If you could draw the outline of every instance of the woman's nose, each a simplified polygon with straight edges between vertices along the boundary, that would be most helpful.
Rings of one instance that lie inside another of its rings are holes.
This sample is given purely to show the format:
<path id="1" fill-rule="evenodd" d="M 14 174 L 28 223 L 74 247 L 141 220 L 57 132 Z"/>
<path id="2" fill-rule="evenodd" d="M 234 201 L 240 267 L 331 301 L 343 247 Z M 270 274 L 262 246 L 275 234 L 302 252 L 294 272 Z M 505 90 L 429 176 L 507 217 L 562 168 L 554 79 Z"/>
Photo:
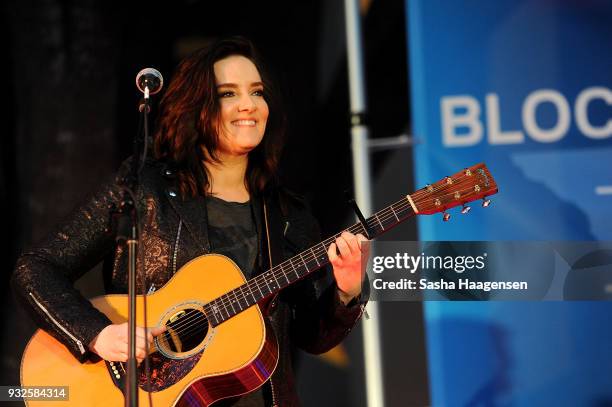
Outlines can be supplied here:
<path id="1" fill-rule="evenodd" d="M 252 111 L 256 109 L 256 104 L 253 97 L 250 95 L 246 94 L 246 95 L 241 96 L 239 100 L 239 105 L 238 107 L 239 111 Z"/>

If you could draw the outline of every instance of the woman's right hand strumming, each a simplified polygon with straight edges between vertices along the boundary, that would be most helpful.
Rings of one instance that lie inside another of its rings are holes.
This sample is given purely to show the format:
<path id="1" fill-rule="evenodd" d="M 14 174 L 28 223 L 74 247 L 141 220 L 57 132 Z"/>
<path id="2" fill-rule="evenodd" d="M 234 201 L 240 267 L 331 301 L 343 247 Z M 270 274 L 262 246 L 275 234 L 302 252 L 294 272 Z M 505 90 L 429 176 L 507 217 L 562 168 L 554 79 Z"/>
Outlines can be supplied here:
<path id="1" fill-rule="evenodd" d="M 105 360 L 110 361 L 126 362 L 128 357 L 128 323 L 108 325 L 92 340 L 88 348 Z M 148 349 L 152 350 L 153 341 L 154 337 L 164 332 L 166 329 L 166 326 L 149 328 L 145 338 L 145 327 L 136 327 L 136 358 L 138 363 L 142 362 L 146 355 L 145 345 L 148 341 Z"/>

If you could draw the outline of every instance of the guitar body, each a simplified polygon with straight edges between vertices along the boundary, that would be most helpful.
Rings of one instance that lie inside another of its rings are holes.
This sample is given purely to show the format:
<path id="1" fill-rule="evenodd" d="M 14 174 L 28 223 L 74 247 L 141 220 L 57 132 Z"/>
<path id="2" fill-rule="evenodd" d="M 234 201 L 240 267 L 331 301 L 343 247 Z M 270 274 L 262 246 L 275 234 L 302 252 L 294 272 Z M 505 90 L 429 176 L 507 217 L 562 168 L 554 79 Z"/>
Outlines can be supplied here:
<path id="1" fill-rule="evenodd" d="M 143 296 L 138 296 L 138 325 L 151 327 L 165 325 L 169 330 L 156 338 L 155 345 L 158 351 L 150 355 L 151 381 L 149 385 L 144 374 L 144 362 L 139 368 L 139 405 L 148 406 L 150 393 L 154 406 L 208 406 L 218 400 L 237 396 L 256 390 L 270 377 L 278 362 L 278 349 L 275 334 L 267 324 L 257 304 L 214 327 L 208 322 L 202 306 L 246 282 L 239 268 L 229 259 L 220 255 L 211 254 L 198 257 L 183 266 L 166 285 L 147 297 L 147 321 L 143 315 Z M 103 360 L 80 364 L 61 343 L 44 331 L 38 330 L 27 345 L 21 364 L 21 386 L 69 386 L 69 402 L 26 401 L 29 406 L 45 405 L 49 403 L 53 406 L 123 406 L 124 398 L 121 388 L 125 377 L 124 364 L 111 364 Z M 93 298 L 92 304 L 116 323 L 127 322 L 128 300 L 126 295 L 110 295 Z"/>

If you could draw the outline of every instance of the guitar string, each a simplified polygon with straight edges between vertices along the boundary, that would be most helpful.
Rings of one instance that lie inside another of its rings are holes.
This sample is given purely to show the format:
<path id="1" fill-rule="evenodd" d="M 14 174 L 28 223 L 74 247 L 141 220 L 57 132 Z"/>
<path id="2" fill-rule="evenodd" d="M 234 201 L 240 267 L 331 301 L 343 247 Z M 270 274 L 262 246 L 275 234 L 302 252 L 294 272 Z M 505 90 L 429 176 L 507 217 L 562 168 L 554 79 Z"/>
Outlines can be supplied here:
<path id="1" fill-rule="evenodd" d="M 237 314 L 232 304 L 237 304 L 240 308 L 239 312 L 240 312 L 254 305 L 263 298 L 265 298 L 265 295 L 257 301 L 252 292 L 246 295 L 242 292 L 245 285 L 253 285 L 261 291 L 261 288 L 267 286 L 270 292 L 269 285 L 266 281 L 261 282 L 261 277 L 269 273 L 274 278 L 274 272 L 278 272 L 279 270 L 273 270 L 276 268 L 283 272 L 283 274 L 287 274 L 282 264 L 288 263 L 291 266 L 292 270 L 288 270 L 289 273 L 296 272 L 295 267 L 289 259 L 255 278 L 247 283 L 236 288 L 240 290 L 244 300 L 247 300 L 247 296 L 251 295 L 256 302 L 248 306 L 248 300 L 247 303 L 247 307 L 243 308 L 235 290 L 235 289 L 227 293 L 212 301 L 211 302 L 219 303 L 218 307 L 221 307 L 223 311 L 227 314 L 227 319 L 221 312 L 221 316 L 224 320 L 228 319 Z M 403 199 L 391 205 L 377 213 L 376 217 L 381 224 L 382 231 L 385 231 L 385 227 L 381 223 L 386 222 L 390 219 L 397 218 L 396 214 L 392 215 L 388 212 L 393 211 L 392 207 L 397 206 L 394 212 L 401 212 L 408 208 L 411 204 L 405 203 Z M 193 314 L 186 319 L 183 317 L 180 324 L 172 328 L 176 333 L 185 335 L 190 330 L 189 328 L 198 320 L 207 319 L 206 315 L 196 310 L 187 312 Z M 308 252 L 308 253 L 305 257 L 300 253 L 292 258 L 300 257 L 306 266 L 309 273 L 312 271 L 308 269 L 308 265 L 306 264 L 311 262 L 319 257 L 324 260 L 325 264 L 320 266 L 321 267 L 325 265 L 329 260 L 325 258 L 327 254 L 325 250 L 318 256 L 312 256 L 311 253 L 314 254 L 315 250 L 320 252 L 320 249 L 315 249 L 316 246 L 327 245 L 323 242 L 304 251 L 301 253 Z M 362 230 L 362 226 L 359 222 L 346 230 L 356 233 Z M 465 182 L 455 182 L 454 184 L 445 184 L 439 188 L 439 190 L 448 189 L 451 185 L 455 188 Z M 370 223 L 374 225 L 369 224 L 367 226 L 379 228 L 376 226 L 377 220 L 370 217 Z M 463 192 L 470 190 L 471 188 L 460 190 L 452 193 Z M 235 301 L 229 298 L 230 293 L 234 293 Z M 335 236 L 333 236 L 325 240 L 330 242 L 334 240 Z M 277 287 L 273 289 L 273 291 L 277 290 L 280 286 L 277 282 Z M 232 307 L 232 315 L 228 310 Z M 443 197 L 452 194 L 450 193 L 439 197 Z M 299 277 L 301 278 L 308 274 L 307 273 Z M 339 232 L 336 236 L 338 236 L 343 232 Z M 224 297 L 228 299 L 219 300 Z M 417 199 L 420 202 L 424 199 Z M 169 335 L 166 331 L 165 336 Z M 294 282 L 292 280 L 289 284 Z M 427 198 L 431 200 L 431 197 Z M 351 230 L 353 229 L 359 229 L 357 230 Z"/>

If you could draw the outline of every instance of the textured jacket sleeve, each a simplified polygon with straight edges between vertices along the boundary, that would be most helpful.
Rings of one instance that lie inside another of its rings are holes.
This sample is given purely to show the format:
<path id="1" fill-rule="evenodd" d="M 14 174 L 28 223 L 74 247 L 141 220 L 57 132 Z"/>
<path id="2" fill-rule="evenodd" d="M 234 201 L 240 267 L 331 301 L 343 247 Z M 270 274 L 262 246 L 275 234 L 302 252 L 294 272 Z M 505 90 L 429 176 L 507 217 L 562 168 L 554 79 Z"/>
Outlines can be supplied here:
<path id="1" fill-rule="evenodd" d="M 121 194 L 116 182 L 110 182 L 101 188 L 76 210 L 53 232 L 34 247 L 22 254 L 18 260 L 11 282 L 13 290 L 17 298 L 30 313 L 39 327 L 47 331 L 61 342 L 83 363 L 89 357 L 88 345 L 103 328 L 111 323 L 107 317 L 96 309 L 73 286 L 73 282 L 98 263 L 113 249 L 114 239 L 104 230 L 108 227 L 109 205 L 119 203 Z"/>
<path id="2" fill-rule="evenodd" d="M 291 334 L 293 343 L 302 349 L 310 353 L 318 354 L 328 351 L 340 343 L 347 335 L 355 325 L 362 313 L 363 307 L 367 300 L 364 292 L 359 300 L 344 305 L 339 297 L 331 265 L 321 269 L 289 288 L 285 294 L 292 309 Z M 290 246 L 294 246 L 292 251 L 300 251 L 320 242 L 320 231 L 317 220 L 305 209 L 289 220 L 290 225 L 285 237 Z"/>

